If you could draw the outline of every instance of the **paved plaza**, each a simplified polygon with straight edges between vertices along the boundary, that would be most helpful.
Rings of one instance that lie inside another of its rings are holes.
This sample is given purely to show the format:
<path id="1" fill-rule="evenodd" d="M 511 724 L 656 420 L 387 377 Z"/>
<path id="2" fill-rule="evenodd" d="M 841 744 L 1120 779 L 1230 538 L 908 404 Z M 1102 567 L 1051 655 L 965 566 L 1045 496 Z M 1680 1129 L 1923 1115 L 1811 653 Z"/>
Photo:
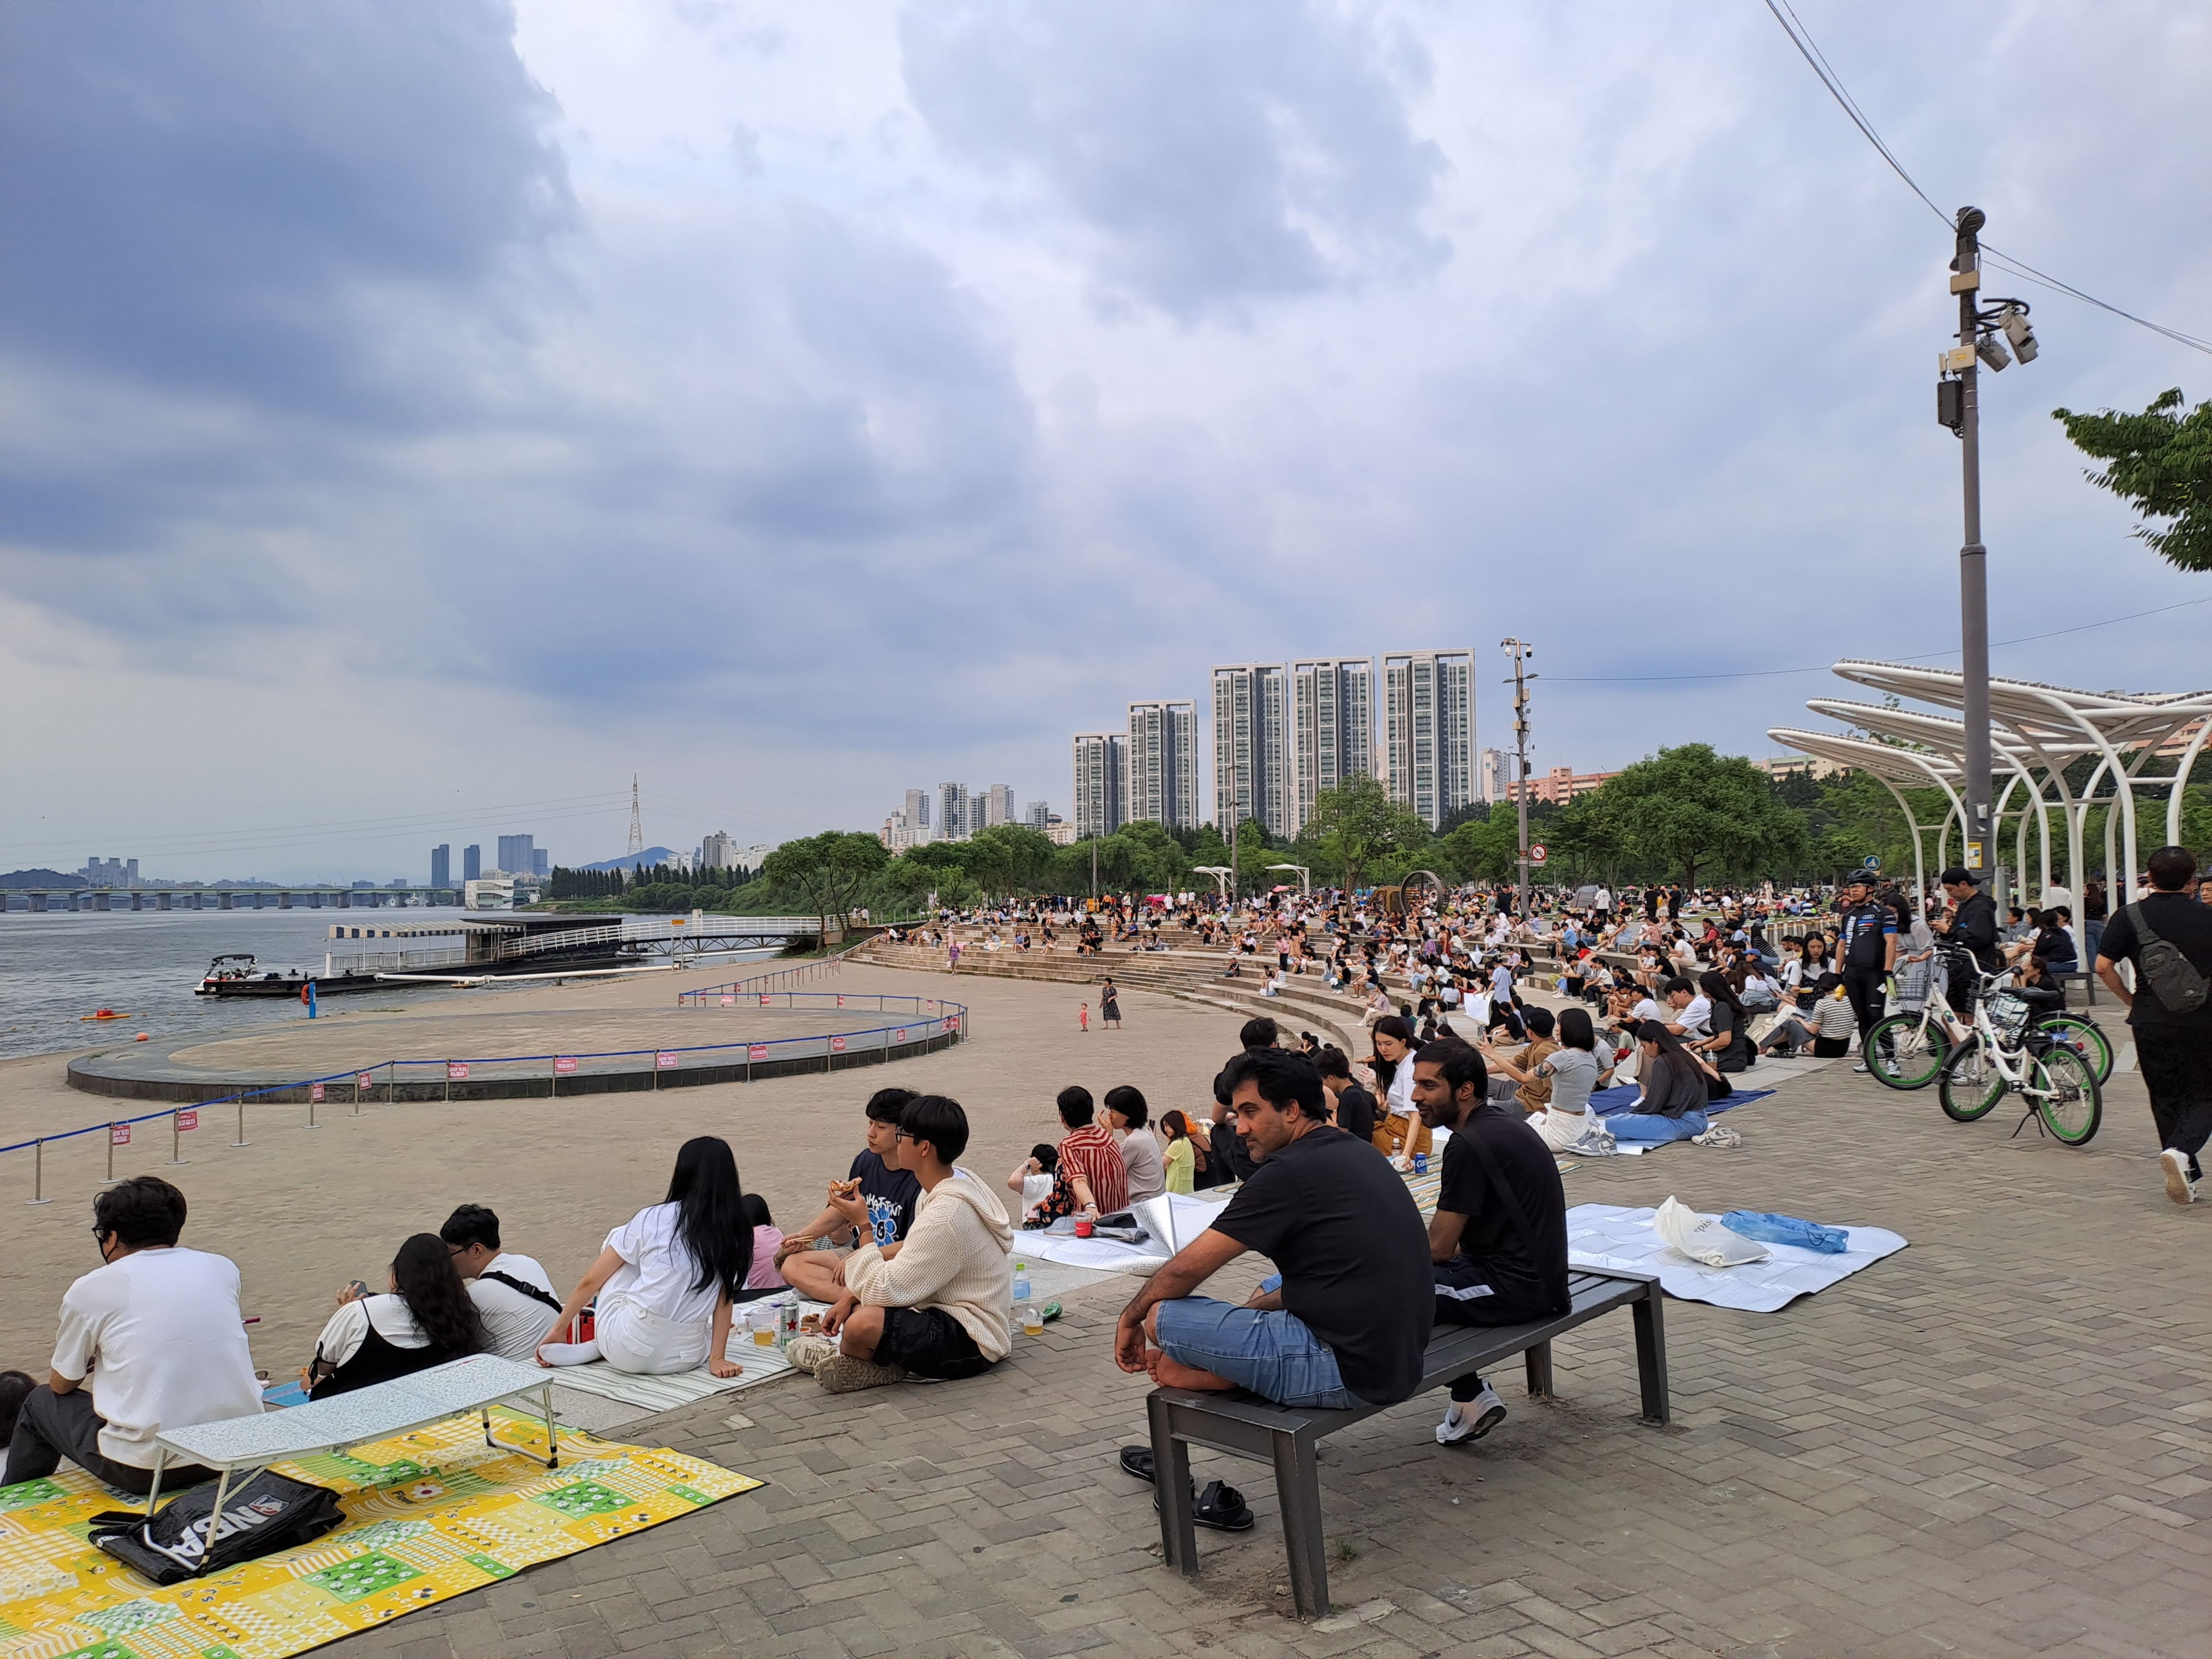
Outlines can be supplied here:
<path id="1" fill-rule="evenodd" d="M 1665 1431 L 1640 1425 L 1629 1321 L 1611 1316 L 1559 1343 L 1557 1403 L 1526 1401 L 1516 1372 L 1498 1378 L 1512 1415 L 1480 1446 L 1443 1449 L 1431 1437 L 1441 1392 L 1378 1415 L 1323 1443 L 1321 1464 L 1335 1615 L 1316 1625 L 1291 1620 L 1271 1478 L 1262 1466 L 1199 1452 L 1197 1475 L 1242 1487 L 1260 1518 L 1249 1534 L 1200 1534 L 1205 1576 L 1185 1583 L 1160 1566 L 1151 1492 L 1115 1467 L 1115 1447 L 1143 1438 L 1143 1381 L 1117 1372 L 1107 1349 L 1123 1284 L 1069 1297 L 1067 1316 L 984 1379 L 832 1398 L 796 1377 L 616 1431 L 715 1460 L 770 1484 L 698 1516 L 562 1561 L 348 1642 L 347 1653 L 433 1659 L 635 1653 L 842 1656 L 1124 1654 L 1846 1656 L 2206 1655 L 2212 1436 L 2212 1208 L 2178 1211 L 2162 1197 L 2139 1082 L 2115 1079 L 2104 1133 L 2085 1151 L 2010 1133 L 2016 1113 L 1955 1126 L 1928 1094 L 1893 1095 L 1834 1065 L 1726 1116 L 1745 1144 L 1577 1164 L 1568 1201 L 1770 1209 L 1899 1231 L 1910 1249 L 1776 1315 L 1671 1301 L 1666 1313 L 1676 1419 Z M 880 1073 L 707 1090 L 580 1110 L 516 1101 L 441 1120 L 431 1108 L 260 1133 L 248 1152 L 203 1151 L 177 1176 L 196 1206 L 190 1240 L 238 1255 L 257 1310 L 259 1363 L 295 1364 L 336 1285 L 465 1197 L 493 1202 L 515 1243 L 572 1278 L 606 1228 L 656 1196 L 675 1142 L 702 1129 L 729 1134 L 747 1176 L 791 1219 L 858 1141 L 854 1102 L 880 1078 L 957 1094 L 978 1121 L 971 1165 L 994 1178 L 1048 1128 L 1058 1085 L 1136 1080 L 1158 1107 L 1195 1104 L 1235 1036 L 1231 1016 L 1132 992 L 1125 1033 L 1074 1032 L 1076 988 L 860 969 L 854 988 L 945 994 L 975 1008 L 973 1044 Z M 41 1361 L 60 1285 L 92 1258 L 82 1229 L 89 1180 L 73 1174 L 64 1203 L 10 1212 L 3 1364 Z M 44 1098 L 10 1070 L 11 1115 Z"/>

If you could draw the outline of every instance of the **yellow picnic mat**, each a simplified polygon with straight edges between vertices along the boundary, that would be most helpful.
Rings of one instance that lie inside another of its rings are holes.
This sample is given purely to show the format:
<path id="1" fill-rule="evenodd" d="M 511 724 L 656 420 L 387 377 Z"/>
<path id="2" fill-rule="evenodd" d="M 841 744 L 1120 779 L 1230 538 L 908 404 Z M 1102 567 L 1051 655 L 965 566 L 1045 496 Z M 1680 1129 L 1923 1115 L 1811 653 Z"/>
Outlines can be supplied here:
<path id="1" fill-rule="evenodd" d="M 276 1464 L 277 1472 L 337 1492 L 347 1521 L 319 1540 L 220 1574 L 161 1589 L 84 1541 L 89 1516 L 131 1505 L 81 1471 L 0 1488 L 0 1659 L 283 1659 L 518 1572 L 696 1510 L 763 1483 L 687 1455 L 606 1441 L 563 1429 L 559 1470 L 487 1444 L 472 1415 L 352 1450 Z M 545 1430 L 538 1418 L 495 1409 L 500 1438 L 543 1450 Z"/>

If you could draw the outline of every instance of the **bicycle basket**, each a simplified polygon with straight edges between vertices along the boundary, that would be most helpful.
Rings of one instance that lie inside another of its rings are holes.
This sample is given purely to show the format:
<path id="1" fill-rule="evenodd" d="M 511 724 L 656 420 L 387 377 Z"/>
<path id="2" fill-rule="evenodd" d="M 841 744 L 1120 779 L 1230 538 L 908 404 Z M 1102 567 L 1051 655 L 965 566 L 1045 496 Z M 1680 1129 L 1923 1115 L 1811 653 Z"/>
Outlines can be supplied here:
<path id="1" fill-rule="evenodd" d="M 2001 991 L 1990 997 L 1987 1012 L 1991 1024 L 2000 1037 L 2009 1042 L 2019 1039 L 2027 1023 L 2033 1010 L 2028 1001 L 2014 991 Z"/>

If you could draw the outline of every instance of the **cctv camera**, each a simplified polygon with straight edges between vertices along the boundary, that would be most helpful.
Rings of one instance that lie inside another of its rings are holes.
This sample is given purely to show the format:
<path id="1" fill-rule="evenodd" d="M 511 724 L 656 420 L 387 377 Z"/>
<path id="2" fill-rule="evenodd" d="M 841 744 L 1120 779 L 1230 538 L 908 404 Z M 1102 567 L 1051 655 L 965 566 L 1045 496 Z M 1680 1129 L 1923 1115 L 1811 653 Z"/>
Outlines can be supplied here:
<path id="1" fill-rule="evenodd" d="M 2012 359 L 2002 341 L 1993 335 L 1983 335 L 1977 341 L 1977 354 L 1982 362 L 1993 372 L 2000 372 L 2010 364 Z"/>
<path id="2" fill-rule="evenodd" d="M 2033 361 L 2039 353 L 2039 347 L 2025 313 L 2014 307 L 2007 305 L 1999 314 L 1998 321 L 2020 362 L 2024 364 Z"/>

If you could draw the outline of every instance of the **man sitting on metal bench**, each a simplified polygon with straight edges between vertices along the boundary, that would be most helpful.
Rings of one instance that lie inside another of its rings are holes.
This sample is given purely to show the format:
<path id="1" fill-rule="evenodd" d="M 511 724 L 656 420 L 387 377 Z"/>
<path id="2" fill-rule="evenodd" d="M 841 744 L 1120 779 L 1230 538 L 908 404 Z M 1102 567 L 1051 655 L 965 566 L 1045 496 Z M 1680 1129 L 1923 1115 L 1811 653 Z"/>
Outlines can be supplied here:
<path id="1" fill-rule="evenodd" d="M 1552 1153 L 1515 1102 L 1488 1101 L 1486 1069 L 1480 1052 L 1459 1039 L 1443 1039 L 1424 1046 L 1415 1056 L 1413 1099 L 1431 1129 L 1448 1131 L 1437 1207 L 1429 1230 L 1437 1323 L 1492 1326 L 1519 1324 L 1565 1313 L 1571 1309 L 1564 1189 Z M 1447 1446 L 1484 1437 L 1507 1415 L 1498 1395 L 1480 1375 L 1469 1374 L 1451 1384 L 1451 1405 L 1434 1436 Z"/>
<path id="2" fill-rule="evenodd" d="M 1223 1073 L 1243 1141 L 1258 1164 L 1211 1227 L 1153 1273 L 1120 1317 L 1115 1358 L 1125 1372 L 1146 1372 L 1161 1386 L 1218 1392 L 1242 1388 L 1283 1407 L 1326 1409 L 1395 1404 L 1419 1390 L 1436 1301 L 1419 1210 L 1401 1177 L 1370 1148 L 1329 1124 L 1321 1074 L 1304 1055 L 1264 1048 L 1238 1054 Z M 1190 1293 L 1247 1249 L 1267 1255 L 1280 1270 L 1242 1308 Z"/>

